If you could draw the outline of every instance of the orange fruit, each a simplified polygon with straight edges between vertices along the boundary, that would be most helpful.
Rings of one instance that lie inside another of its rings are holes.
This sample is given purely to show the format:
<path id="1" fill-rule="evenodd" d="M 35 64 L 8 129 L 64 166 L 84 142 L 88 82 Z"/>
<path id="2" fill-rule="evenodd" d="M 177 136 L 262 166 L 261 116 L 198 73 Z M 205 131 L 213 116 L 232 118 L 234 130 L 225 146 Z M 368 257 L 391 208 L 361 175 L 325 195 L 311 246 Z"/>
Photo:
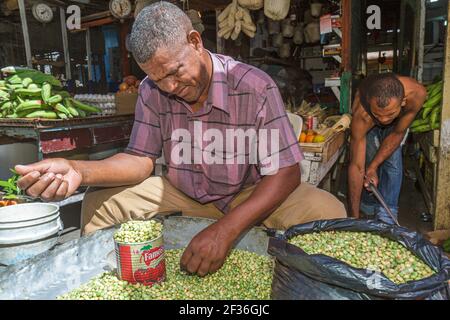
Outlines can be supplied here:
<path id="1" fill-rule="evenodd" d="M 300 138 L 300 142 L 303 143 L 306 141 L 307 136 L 305 132 L 302 132 Z"/>
<path id="2" fill-rule="evenodd" d="M 128 83 L 121 83 L 119 87 L 119 90 L 121 91 L 125 91 L 130 87 L 126 84 Z"/>
<path id="3" fill-rule="evenodd" d="M 307 135 L 306 140 L 307 143 L 313 143 L 315 136 L 313 135 Z"/>

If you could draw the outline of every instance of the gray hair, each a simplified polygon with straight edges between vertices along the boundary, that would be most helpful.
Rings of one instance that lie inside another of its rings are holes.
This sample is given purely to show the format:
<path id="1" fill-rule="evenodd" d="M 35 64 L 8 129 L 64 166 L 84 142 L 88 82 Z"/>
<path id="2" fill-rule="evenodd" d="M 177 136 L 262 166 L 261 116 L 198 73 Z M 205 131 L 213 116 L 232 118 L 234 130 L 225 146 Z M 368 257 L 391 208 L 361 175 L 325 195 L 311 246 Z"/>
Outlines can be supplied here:
<path id="1" fill-rule="evenodd" d="M 165 1 L 160 1 L 143 8 L 136 18 L 132 28 L 130 39 L 130 48 L 136 61 L 141 64 L 149 61 L 158 49 L 163 48 L 168 48 L 176 46 L 186 42 L 188 34 L 193 28 L 191 21 L 184 11 L 175 5 Z"/>

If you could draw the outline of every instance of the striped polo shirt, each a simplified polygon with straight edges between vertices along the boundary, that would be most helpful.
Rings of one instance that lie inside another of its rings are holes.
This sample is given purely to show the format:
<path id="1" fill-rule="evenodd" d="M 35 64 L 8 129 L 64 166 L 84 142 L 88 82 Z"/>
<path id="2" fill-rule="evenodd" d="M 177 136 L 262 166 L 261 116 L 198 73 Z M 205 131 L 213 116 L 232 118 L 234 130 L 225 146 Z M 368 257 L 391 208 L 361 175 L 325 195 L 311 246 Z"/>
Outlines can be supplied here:
<path id="1" fill-rule="evenodd" d="M 177 97 L 163 92 L 148 78 L 144 79 L 140 86 L 134 124 L 127 151 L 156 159 L 164 155 L 168 170 L 166 176 L 170 183 L 189 197 L 203 204 L 212 202 L 222 213 L 228 213 L 230 204 L 237 194 L 245 188 L 258 183 L 269 172 L 264 172 L 264 168 L 270 167 L 273 159 L 277 158 L 277 168 L 280 169 L 300 163 L 303 158 L 297 139 L 287 116 L 282 98 L 274 81 L 264 72 L 252 66 L 236 61 L 230 57 L 209 52 L 213 65 L 213 72 L 207 100 L 199 111 L 193 112 L 189 104 Z M 242 134 L 249 134 L 241 140 Z M 257 152 L 251 147 L 256 145 Z M 265 148 L 266 152 L 260 153 Z"/>

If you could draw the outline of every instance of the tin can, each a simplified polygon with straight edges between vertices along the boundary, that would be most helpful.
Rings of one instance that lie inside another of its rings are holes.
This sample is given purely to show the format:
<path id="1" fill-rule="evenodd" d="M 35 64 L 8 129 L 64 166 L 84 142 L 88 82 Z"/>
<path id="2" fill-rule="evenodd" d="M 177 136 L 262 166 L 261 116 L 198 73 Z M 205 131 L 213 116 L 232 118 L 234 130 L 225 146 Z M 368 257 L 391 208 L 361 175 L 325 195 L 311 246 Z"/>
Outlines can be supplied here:
<path id="1" fill-rule="evenodd" d="M 313 119 L 312 130 L 317 130 L 318 128 L 318 117 L 314 116 Z"/>
<path id="2" fill-rule="evenodd" d="M 161 236 L 153 240 L 141 243 L 120 243 L 115 240 L 115 249 L 117 264 L 118 275 L 120 279 L 133 284 L 141 283 L 147 286 L 151 286 L 164 281 L 166 277 L 165 254 L 164 255 L 163 237 Z"/>
<path id="3" fill-rule="evenodd" d="M 308 130 L 312 130 L 313 121 L 313 117 L 309 116 L 307 116 L 306 121 L 306 127 Z"/>
<path id="4" fill-rule="evenodd" d="M 315 116 L 308 116 L 306 120 L 306 126 L 308 130 L 317 130 L 318 126 L 318 118 Z"/>

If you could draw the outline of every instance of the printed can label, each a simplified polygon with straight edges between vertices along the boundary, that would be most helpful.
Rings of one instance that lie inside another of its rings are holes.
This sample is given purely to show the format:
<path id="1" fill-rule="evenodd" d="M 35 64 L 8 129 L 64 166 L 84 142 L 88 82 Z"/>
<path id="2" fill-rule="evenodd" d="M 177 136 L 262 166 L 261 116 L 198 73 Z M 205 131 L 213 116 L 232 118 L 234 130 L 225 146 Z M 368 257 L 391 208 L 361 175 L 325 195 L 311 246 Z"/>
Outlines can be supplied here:
<path id="1" fill-rule="evenodd" d="M 165 256 L 162 236 L 161 236 L 154 240 L 142 243 L 134 244 L 119 243 L 115 241 L 115 248 L 118 274 L 120 279 L 133 284 L 140 283 L 150 286 L 164 281 L 166 276 Z"/>

